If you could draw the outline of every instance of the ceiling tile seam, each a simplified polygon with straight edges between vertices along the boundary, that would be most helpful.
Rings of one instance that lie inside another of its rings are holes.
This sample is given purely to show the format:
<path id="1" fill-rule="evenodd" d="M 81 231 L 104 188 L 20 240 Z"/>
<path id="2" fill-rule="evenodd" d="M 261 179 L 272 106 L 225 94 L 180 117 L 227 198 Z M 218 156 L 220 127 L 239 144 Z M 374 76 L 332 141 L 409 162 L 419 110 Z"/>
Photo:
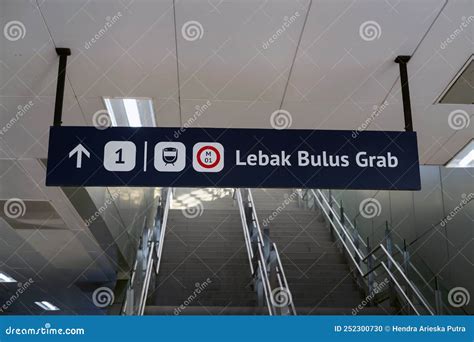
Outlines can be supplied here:
<path id="1" fill-rule="evenodd" d="M 302 39 L 306 26 L 310 11 L 312 7 L 312 0 L 309 0 L 308 5 L 302 27 L 295 50 L 291 64 L 289 69 L 287 81 L 283 92 L 282 97 L 279 108 L 280 111 L 282 109 L 287 92 L 288 88 L 291 78 L 294 66 L 298 53 Z"/>
<path id="2" fill-rule="evenodd" d="M 35 0 L 36 2 L 37 7 L 43 22 L 52 42 L 54 47 L 57 48 L 57 46 L 50 29 L 46 21 L 46 19 L 38 2 L 38 0 Z M 79 109 L 84 120 L 84 123 L 87 123 L 86 117 L 79 101 L 75 90 L 69 77 L 66 70 L 66 78 L 71 89 L 73 93 L 73 95 L 77 103 Z"/>

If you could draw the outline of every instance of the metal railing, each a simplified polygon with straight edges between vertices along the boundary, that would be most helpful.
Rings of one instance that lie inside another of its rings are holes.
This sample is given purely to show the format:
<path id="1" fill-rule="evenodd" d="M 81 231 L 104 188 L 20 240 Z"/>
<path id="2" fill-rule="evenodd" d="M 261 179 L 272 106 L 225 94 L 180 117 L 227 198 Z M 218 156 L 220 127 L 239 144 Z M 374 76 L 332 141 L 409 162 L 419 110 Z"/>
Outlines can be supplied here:
<path id="1" fill-rule="evenodd" d="M 409 264 L 408 253 L 403 254 L 404 260 L 400 264 L 394 257 L 393 249 L 394 245 L 387 230 L 385 245 L 381 243 L 374 247 L 370 246 L 369 240 L 365 242 L 344 212 L 344 208 L 335 201 L 330 192 L 326 195 L 322 190 L 309 189 L 302 192 L 301 198 L 305 201 L 307 206 L 315 208 L 318 206 L 329 222 L 333 232 L 348 258 L 358 284 L 369 294 L 377 293 L 377 284 L 384 277 L 389 282 L 388 295 L 378 301 L 390 299 L 392 305 L 396 301 L 401 304 L 403 308 L 408 308 L 408 313 L 413 312 L 418 315 L 424 314 L 435 315 L 435 310 L 407 274 L 407 265 Z"/>
<path id="2" fill-rule="evenodd" d="M 143 315 L 145 309 L 148 292 L 152 278 L 158 274 L 160 266 L 163 247 L 164 236 L 166 231 L 167 220 L 172 194 L 172 188 L 163 188 L 157 208 L 153 226 L 148 229 L 145 226 L 140 242 L 136 258 L 127 287 L 124 301 L 121 312 L 122 315 Z"/>
<path id="3" fill-rule="evenodd" d="M 406 264 L 407 274 L 410 274 L 410 279 L 424 295 L 434 308 L 437 315 L 449 314 L 450 315 L 468 315 L 468 312 L 462 307 L 454 307 L 447 304 L 444 298 L 448 298 L 449 290 L 445 287 L 438 277 L 426 264 L 424 260 L 414 255 L 409 254 L 405 245 L 403 249 L 398 245 L 394 244 L 395 250 L 394 257 L 401 254 Z"/>
<path id="4" fill-rule="evenodd" d="M 263 231 L 260 226 L 252 194 L 250 189 L 235 189 L 235 198 L 238 204 L 239 208 L 248 256 L 250 269 L 254 280 L 254 284 L 258 300 L 258 305 L 267 307 L 269 315 L 296 315 L 296 311 L 293 302 L 291 293 L 283 268 L 276 244 L 271 242 L 268 228 Z"/>

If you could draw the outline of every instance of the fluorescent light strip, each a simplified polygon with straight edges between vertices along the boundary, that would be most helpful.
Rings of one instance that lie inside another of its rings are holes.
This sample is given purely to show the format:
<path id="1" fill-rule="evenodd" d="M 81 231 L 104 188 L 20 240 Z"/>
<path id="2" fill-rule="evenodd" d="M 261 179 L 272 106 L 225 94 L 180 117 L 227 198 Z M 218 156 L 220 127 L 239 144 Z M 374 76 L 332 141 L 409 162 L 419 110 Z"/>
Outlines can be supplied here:
<path id="1" fill-rule="evenodd" d="M 462 167 L 467 167 L 473 160 L 474 162 L 474 149 L 470 151 L 464 158 L 459 161 L 459 166 Z"/>
<path id="2" fill-rule="evenodd" d="M 141 123 L 139 113 L 137 102 L 135 99 L 123 99 L 124 106 L 126 111 L 127 119 L 128 117 L 129 126 L 134 127 L 142 127 Z"/>
<path id="3" fill-rule="evenodd" d="M 458 152 L 456 154 L 446 165 L 447 168 L 473 168 L 474 166 L 474 139 L 467 144 Z"/>
<path id="4" fill-rule="evenodd" d="M 43 301 L 39 302 L 36 302 L 34 303 L 43 309 L 43 310 L 50 311 L 58 311 L 59 309 L 59 308 L 47 301 Z"/>
<path id="5" fill-rule="evenodd" d="M 18 282 L 15 279 L 6 274 L 2 272 L 0 272 L 0 283 L 11 283 Z"/>
<path id="6" fill-rule="evenodd" d="M 111 120 L 112 126 L 117 126 L 117 123 L 113 109 L 110 99 L 106 98 L 104 100 L 107 111 L 109 116 Z"/>

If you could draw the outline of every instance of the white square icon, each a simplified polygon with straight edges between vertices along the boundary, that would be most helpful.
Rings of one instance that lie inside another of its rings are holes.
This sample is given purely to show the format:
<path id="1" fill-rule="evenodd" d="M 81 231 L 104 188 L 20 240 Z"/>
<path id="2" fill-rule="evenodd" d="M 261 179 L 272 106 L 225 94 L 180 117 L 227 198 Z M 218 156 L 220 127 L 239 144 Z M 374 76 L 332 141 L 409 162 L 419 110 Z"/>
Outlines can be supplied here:
<path id="1" fill-rule="evenodd" d="M 109 141 L 104 148 L 104 166 L 108 171 L 112 171 L 125 172 L 133 170 L 136 164 L 136 147 L 133 142 L 125 141 Z"/>
<path id="2" fill-rule="evenodd" d="M 154 156 L 154 165 L 156 170 L 162 172 L 177 172 L 181 171 L 185 168 L 186 160 L 186 149 L 184 144 L 179 142 L 161 142 L 155 145 Z"/>
<path id="3" fill-rule="evenodd" d="M 196 171 L 201 172 L 219 172 L 223 169 L 224 165 L 224 150 L 223 146 L 219 143 L 211 142 L 206 143 L 198 143 L 194 145 L 193 150 L 193 167 Z"/>

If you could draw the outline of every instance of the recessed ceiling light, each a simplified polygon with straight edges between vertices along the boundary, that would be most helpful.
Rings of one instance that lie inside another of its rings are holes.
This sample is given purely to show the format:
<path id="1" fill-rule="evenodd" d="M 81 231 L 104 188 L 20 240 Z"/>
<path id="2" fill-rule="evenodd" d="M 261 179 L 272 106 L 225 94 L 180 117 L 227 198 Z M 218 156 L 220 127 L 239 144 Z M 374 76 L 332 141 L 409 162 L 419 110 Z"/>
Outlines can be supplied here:
<path id="1" fill-rule="evenodd" d="M 459 151 L 446 165 L 446 167 L 451 168 L 473 168 L 474 166 L 474 139 L 473 139 Z"/>
<path id="2" fill-rule="evenodd" d="M 6 274 L 2 272 L 0 272 L 0 282 L 3 283 L 9 283 L 18 282 L 15 279 Z"/>
<path id="3" fill-rule="evenodd" d="M 439 97 L 436 102 L 442 103 L 455 104 L 474 104 L 474 93 L 472 88 L 474 73 L 474 56 L 473 54 L 461 68 L 454 78 L 443 92 Z"/>
<path id="4" fill-rule="evenodd" d="M 39 302 L 35 302 L 36 306 L 37 305 L 44 310 L 49 311 L 58 311 L 59 309 L 59 308 L 47 301 L 43 301 Z"/>
<path id="5" fill-rule="evenodd" d="M 152 100 L 148 98 L 104 98 L 104 102 L 111 119 L 112 126 L 144 127 L 156 127 L 153 107 Z"/>

